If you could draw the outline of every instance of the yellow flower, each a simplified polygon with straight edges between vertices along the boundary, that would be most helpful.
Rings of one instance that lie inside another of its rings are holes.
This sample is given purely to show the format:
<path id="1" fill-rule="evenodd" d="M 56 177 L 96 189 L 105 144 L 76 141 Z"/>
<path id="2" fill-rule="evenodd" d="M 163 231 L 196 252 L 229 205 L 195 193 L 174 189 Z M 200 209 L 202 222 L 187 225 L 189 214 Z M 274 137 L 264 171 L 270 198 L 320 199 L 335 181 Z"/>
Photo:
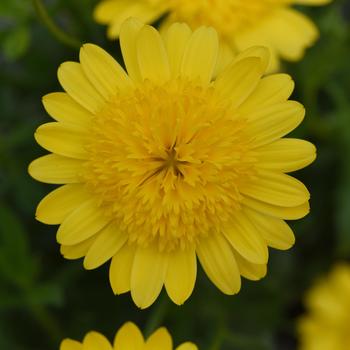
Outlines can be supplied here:
<path id="1" fill-rule="evenodd" d="M 305 300 L 307 312 L 299 321 L 298 328 L 300 336 L 300 350 L 350 350 L 350 265 L 346 264 L 338 264 L 331 272 L 328 276 L 324 277 L 316 283 L 308 293 Z"/>
<path id="2" fill-rule="evenodd" d="M 289 249 L 294 243 L 294 235 L 283 219 L 299 219 L 309 212 L 309 193 L 303 184 L 286 173 L 305 167 L 315 159 L 315 147 L 308 142 L 296 139 L 280 139 L 302 123 L 305 111 L 301 104 L 288 100 L 295 85 L 288 75 L 280 74 L 262 78 L 268 62 L 267 49 L 256 47 L 245 51 L 213 80 L 212 76 L 218 53 L 218 38 L 214 29 L 202 27 L 193 32 L 184 23 L 171 25 L 164 40 L 154 28 L 130 18 L 121 28 L 121 47 L 128 75 L 110 55 L 95 45 L 85 44 L 80 52 L 80 63 L 66 62 L 58 69 L 58 79 L 66 92 L 48 94 L 43 100 L 46 110 L 57 122 L 40 125 L 35 135 L 37 142 L 52 153 L 36 160 L 29 167 L 30 174 L 39 181 L 63 185 L 43 199 L 37 209 L 37 219 L 46 224 L 60 224 L 57 235 L 62 254 L 70 260 L 85 256 L 84 268 L 94 269 L 111 259 L 110 280 L 114 293 L 119 294 L 131 291 L 132 298 L 139 307 L 146 308 L 154 302 L 164 285 L 169 296 L 176 304 L 182 304 L 192 293 L 197 273 L 196 256 L 213 283 L 223 292 L 232 295 L 240 290 L 242 276 L 256 281 L 265 275 L 269 246 L 280 249 Z"/>
<path id="3" fill-rule="evenodd" d="M 60 350 L 173 350 L 173 345 L 171 336 L 164 327 L 160 328 L 156 331 L 145 341 L 142 334 L 136 325 L 130 322 L 126 322 L 118 331 L 114 340 L 113 345 L 111 345 L 107 338 L 99 333 L 93 331 L 88 333 L 84 338 L 83 343 L 70 339 L 63 340 L 60 346 Z M 197 350 L 197 346 L 194 343 L 186 342 L 177 347 L 176 350 Z"/>
<path id="4" fill-rule="evenodd" d="M 300 60 L 304 54 L 305 49 L 313 44 L 318 37 L 318 31 L 313 22 L 301 13 L 290 7 L 295 4 L 308 5 L 324 5 L 332 0 L 190 0 L 102 0 L 97 6 L 94 12 L 95 20 L 99 23 L 108 25 L 108 36 L 115 39 L 119 36 L 121 24 L 130 16 L 134 16 L 147 23 L 153 22 L 165 14 L 165 19 L 162 24 L 163 29 L 168 27 L 170 23 L 179 22 L 186 22 L 194 29 L 202 25 L 212 26 L 219 32 L 221 44 L 219 65 L 223 67 L 228 63 L 236 53 L 255 45 L 262 45 L 268 47 L 272 54 L 269 70 L 277 70 L 279 66 L 279 58 L 294 61 Z"/>

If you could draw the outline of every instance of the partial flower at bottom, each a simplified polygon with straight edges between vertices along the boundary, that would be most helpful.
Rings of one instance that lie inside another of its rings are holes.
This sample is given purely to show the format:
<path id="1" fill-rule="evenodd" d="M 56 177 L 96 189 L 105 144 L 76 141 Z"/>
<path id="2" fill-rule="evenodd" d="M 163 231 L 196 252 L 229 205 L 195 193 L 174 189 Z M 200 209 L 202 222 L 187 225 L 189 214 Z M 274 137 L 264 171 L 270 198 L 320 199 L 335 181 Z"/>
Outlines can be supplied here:
<path id="1" fill-rule="evenodd" d="M 215 29 L 202 27 L 193 32 L 184 24 L 172 24 L 164 38 L 152 27 L 131 19 L 122 26 L 120 39 L 127 72 L 107 53 L 98 46 L 87 44 L 80 50 L 80 63 L 66 62 L 58 69 L 58 78 L 65 91 L 49 94 L 43 98 L 45 109 L 57 121 L 40 126 L 35 134 L 37 142 L 52 153 L 32 162 L 28 170 L 34 178 L 43 182 L 62 185 L 43 199 L 38 206 L 36 216 L 43 223 L 60 225 L 57 234 L 62 254 L 68 259 L 84 258 L 84 268 L 95 269 L 111 259 L 109 280 L 115 294 L 130 292 L 135 303 L 142 308 L 150 306 L 156 299 L 164 286 L 170 298 L 177 304 L 183 304 L 193 292 L 197 271 L 197 257 L 208 277 L 225 294 L 237 294 L 241 287 L 241 276 L 256 281 L 265 276 L 268 259 L 268 246 L 284 250 L 294 245 L 294 234 L 283 219 L 292 220 L 304 217 L 309 211 L 309 192 L 301 182 L 286 174 L 304 167 L 315 159 L 315 147 L 309 142 L 292 138 L 282 138 L 298 126 L 304 118 L 305 110 L 300 103 L 288 100 L 295 85 L 288 75 L 280 74 L 264 77 L 269 57 L 267 50 L 261 47 L 254 47 L 242 53 L 214 79 L 213 74 L 218 54 L 218 38 Z"/>
<path id="2" fill-rule="evenodd" d="M 299 319 L 298 326 L 300 344 L 299 350 L 350 350 L 350 264 L 340 263 L 334 267 L 330 273 L 319 280 L 315 284 L 307 294 L 305 299 L 306 313 Z"/>
<path id="3" fill-rule="evenodd" d="M 99 333 L 93 331 L 86 334 L 82 342 L 70 339 L 63 340 L 60 346 L 60 350 L 173 350 L 173 345 L 171 336 L 165 328 L 160 328 L 153 333 L 149 338 L 145 340 L 142 334 L 136 325 L 130 322 L 123 325 L 118 331 L 114 339 L 113 345 L 108 341 L 106 337 Z M 197 346 L 189 341 L 178 346 L 175 350 L 197 350 Z"/>
<path id="4" fill-rule="evenodd" d="M 292 7 L 294 5 L 303 5 L 320 6 L 331 2 L 331 0 L 126 0 L 102 0 L 96 7 L 94 14 L 95 20 L 100 23 L 108 25 L 108 37 L 113 38 L 119 37 L 121 25 L 125 19 L 131 16 L 136 17 L 145 22 L 150 23 L 162 17 L 161 31 L 172 23 L 177 22 L 187 22 L 193 30 L 202 25 L 211 26 L 216 29 L 220 37 L 220 53 L 219 66 L 225 66 L 237 53 L 254 45 L 264 45 L 270 49 L 272 56 L 269 67 L 270 71 L 278 70 L 280 58 L 290 61 L 298 61 L 303 57 L 305 49 L 313 45 L 318 37 L 318 30 L 314 23 L 306 16 Z"/>

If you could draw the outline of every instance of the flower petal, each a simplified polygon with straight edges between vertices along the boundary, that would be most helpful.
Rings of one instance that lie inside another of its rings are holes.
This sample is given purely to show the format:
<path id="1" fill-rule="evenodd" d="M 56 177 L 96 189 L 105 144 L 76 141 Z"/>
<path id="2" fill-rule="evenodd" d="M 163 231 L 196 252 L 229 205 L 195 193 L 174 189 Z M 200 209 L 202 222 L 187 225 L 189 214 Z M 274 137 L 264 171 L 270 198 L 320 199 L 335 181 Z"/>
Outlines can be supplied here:
<path id="1" fill-rule="evenodd" d="M 263 73 L 263 68 L 260 59 L 255 57 L 248 57 L 232 64 L 219 75 L 215 82 L 215 88 L 222 97 L 226 99 L 230 99 L 234 108 L 238 107 L 255 89 Z"/>
<path id="2" fill-rule="evenodd" d="M 286 74 L 274 74 L 261 79 L 257 87 L 253 92 L 239 107 L 239 111 L 244 114 L 251 112 L 255 112 L 257 108 L 269 106 L 286 102 L 291 95 L 293 91 L 295 86 L 294 82 L 290 76 Z"/>
<path id="3" fill-rule="evenodd" d="M 312 163 L 316 158 L 316 149 L 314 145 L 307 141 L 296 139 L 290 139 L 284 138 L 267 145 L 261 147 L 255 150 L 258 152 L 257 157 L 258 161 L 257 165 L 261 168 L 272 170 L 277 170 L 283 172 L 292 172 L 303 168 Z"/>
<path id="4" fill-rule="evenodd" d="M 106 337 L 99 333 L 92 331 L 87 334 L 84 338 L 83 344 L 84 348 L 84 350 L 113 350 L 111 345 L 109 341 L 108 341 Z"/>
<path id="5" fill-rule="evenodd" d="M 144 349 L 147 350 L 172 350 L 173 345 L 172 343 L 172 339 L 168 331 L 163 327 L 155 331 L 147 340 Z"/>
<path id="6" fill-rule="evenodd" d="M 250 180 L 248 184 L 244 186 L 240 189 L 241 193 L 253 198 L 276 206 L 289 207 L 294 207 L 302 205 L 310 199 L 310 195 L 306 187 L 298 180 L 288 175 L 266 171 L 261 171 L 255 180 Z"/>
<path id="7" fill-rule="evenodd" d="M 75 62 L 65 62 L 59 67 L 58 72 L 58 78 L 60 83 L 64 89 L 73 99 L 84 107 L 90 112 L 94 113 L 100 109 L 105 103 L 103 98 L 98 92 L 91 84 L 85 75 L 82 68 L 80 64 Z"/>
<path id="8" fill-rule="evenodd" d="M 152 81 L 152 82 L 161 83 L 168 81 L 170 77 L 170 70 L 168 58 L 164 43 L 158 31 L 153 27 L 146 25 L 139 32 L 137 40 L 137 54 L 142 80 L 148 79 Z"/>
<path id="9" fill-rule="evenodd" d="M 187 24 L 183 23 L 175 23 L 170 26 L 166 33 L 165 42 L 166 47 L 168 54 L 169 63 L 172 77 L 175 78 L 180 74 L 181 65 L 188 42 L 191 36 L 192 32 L 190 28 Z"/>
<path id="10" fill-rule="evenodd" d="M 119 230 L 114 223 L 108 225 L 98 234 L 96 239 L 90 248 L 85 257 L 84 262 L 84 268 L 88 270 L 97 268 L 102 265 L 116 254 L 125 243 L 127 239 L 127 235 Z"/>
<path id="11" fill-rule="evenodd" d="M 77 341 L 70 339 L 65 339 L 61 342 L 59 350 L 83 350 L 83 345 Z"/>
<path id="12" fill-rule="evenodd" d="M 144 339 L 142 334 L 139 329 L 135 324 L 131 322 L 127 322 L 119 329 L 115 337 L 114 342 L 114 350 L 142 350 L 144 347 Z"/>
<path id="13" fill-rule="evenodd" d="M 248 218 L 242 209 L 227 225 L 228 226 L 224 228 L 223 232 L 226 238 L 230 243 L 235 250 L 244 258 L 252 263 L 257 264 L 266 264 L 268 260 L 268 250 L 267 245 L 264 239 L 254 225 Z"/>
<path id="14" fill-rule="evenodd" d="M 244 209 L 250 221 L 254 223 L 258 230 L 264 238 L 267 243 L 270 247 L 282 250 L 286 250 L 290 248 L 294 245 L 295 241 L 295 237 L 293 232 L 289 226 L 284 220 L 268 216 L 249 209 Z"/>
<path id="15" fill-rule="evenodd" d="M 233 61 L 236 63 L 241 60 L 250 57 L 256 57 L 260 59 L 262 67 L 262 71 L 265 72 L 269 64 L 270 57 L 270 53 L 268 49 L 266 47 L 262 46 L 254 46 L 240 52 L 238 55 L 236 55 Z"/>
<path id="16" fill-rule="evenodd" d="M 256 281 L 261 279 L 265 277 L 267 272 L 267 265 L 265 264 L 254 264 L 247 260 L 242 257 L 239 253 L 235 252 L 235 256 L 240 273 L 242 276 L 250 280 Z"/>
<path id="17" fill-rule="evenodd" d="M 68 158 L 58 155 L 54 154 L 50 154 L 42 157 L 38 158 L 32 162 L 29 166 L 28 171 L 31 176 L 35 179 L 42 182 L 54 184 L 59 184 L 80 183 L 80 176 L 79 176 L 83 162 L 80 160 Z"/>
<path id="18" fill-rule="evenodd" d="M 198 347 L 194 344 L 190 342 L 186 342 L 182 344 L 177 347 L 176 350 L 198 350 Z"/>
<path id="19" fill-rule="evenodd" d="M 60 250 L 60 252 L 64 258 L 70 260 L 74 260 L 79 259 L 85 256 L 88 251 L 93 243 L 96 239 L 95 235 L 86 240 L 77 244 L 73 245 L 61 245 Z"/>
<path id="20" fill-rule="evenodd" d="M 212 282 L 225 294 L 232 295 L 239 292 L 241 285 L 240 275 L 236 261 L 231 246 L 223 236 L 219 234 L 216 234 L 211 237 L 207 237 L 201 240 L 197 246 L 197 255 L 204 270 Z"/>
<path id="21" fill-rule="evenodd" d="M 136 44 L 138 35 L 140 31 L 144 26 L 142 23 L 134 18 L 130 18 L 124 22 L 121 28 L 120 35 L 120 44 L 124 61 L 129 75 L 134 81 L 142 81 L 139 64 L 138 63 L 137 50 L 137 46 Z"/>
<path id="22" fill-rule="evenodd" d="M 47 150 L 60 155 L 80 159 L 87 159 L 88 155 L 85 146 L 88 135 L 86 130 L 80 126 L 72 124 L 57 122 L 42 124 L 36 131 L 35 136 L 37 143 Z"/>
<path id="23" fill-rule="evenodd" d="M 203 84 L 207 84 L 211 81 L 215 67 L 217 62 L 219 46 L 218 45 L 218 37 L 216 32 L 213 28 L 205 27 L 201 27 L 194 31 L 187 44 L 182 63 L 181 70 L 183 76 L 192 79 L 199 79 Z"/>
<path id="24" fill-rule="evenodd" d="M 93 116 L 88 110 L 84 108 L 74 100 L 66 93 L 62 92 L 56 92 L 45 95 L 42 100 L 44 106 L 48 114 L 57 121 L 70 123 L 84 126 L 90 124 Z"/>
<path id="25" fill-rule="evenodd" d="M 149 246 L 151 247 L 143 248 L 139 247 L 136 252 L 131 275 L 131 295 L 136 305 L 142 309 L 149 307 L 156 299 L 160 293 L 164 282 L 167 270 L 167 263 L 166 254 L 159 252 L 158 247 L 154 246 Z"/>
<path id="26" fill-rule="evenodd" d="M 89 198 L 89 194 L 86 190 L 84 186 L 79 184 L 69 184 L 60 187 L 54 190 L 41 200 L 36 210 L 36 219 L 41 222 L 47 224 L 54 225 L 59 224 L 76 208 L 83 202 L 85 202 Z"/>
<path id="27" fill-rule="evenodd" d="M 318 29 L 310 19 L 298 11 L 291 8 L 281 8 L 275 12 L 268 24 L 266 22 L 266 29 L 265 29 L 270 41 L 279 52 L 284 59 L 295 61 L 300 60 L 304 54 L 305 49 L 311 46 L 318 39 L 319 35 Z"/>
<path id="28" fill-rule="evenodd" d="M 309 213 L 310 209 L 309 202 L 306 202 L 299 206 L 293 207 L 282 207 L 269 204 L 249 197 L 245 197 L 242 202 L 243 205 L 247 207 L 255 210 L 268 216 L 274 217 L 287 220 L 296 220 L 300 219 L 304 217 Z"/>
<path id="29" fill-rule="evenodd" d="M 108 224 L 108 219 L 104 216 L 102 211 L 99 207 L 97 201 L 93 198 L 83 203 L 68 216 L 63 222 L 60 226 L 57 232 L 57 240 L 60 244 L 67 245 L 73 245 L 81 242 L 89 238 L 99 232 L 102 228 Z"/>
<path id="30" fill-rule="evenodd" d="M 135 255 L 135 247 L 125 244 L 114 256 L 112 259 L 109 271 L 109 277 L 111 286 L 114 294 L 122 294 L 130 291 L 131 273 Z"/>
<path id="31" fill-rule="evenodd" d="M 189 297 L 193 291 L 196 279 L 197 267 L 195 249 L 194 249 L 176 251 L 176 252 L 169 253 L 168 260 L 168 269 L 167 274 L 165 280 L 165 287 L 167 292 L 169 296 L 173 302 L 179 305 L 183 304 Z"/>
<path id="32" fill-rule="evenodd" d="M 108 100 L 120 91 L 128 91 L 132 86 L 132 82 L 124 70 L 114 58 L 104 50 L 98 46 L 91 44 L 84 44 L 80 51 L 80 62 L 85 74 L 91 83 L 107 101 Z"/>
<path id="33" fill-rule="evenodd" d="M 288 101 L 286 102 L 266 107 L 254 112 L 246 116 L 250 124 L 249 129 L 249 134 L 252 139 L 252 146 L 256 148 L 275 141 L 284 136 L 296 128 L 302 121 L 305 115 L 305 109 L 300 103 L 293 101 Z"/>

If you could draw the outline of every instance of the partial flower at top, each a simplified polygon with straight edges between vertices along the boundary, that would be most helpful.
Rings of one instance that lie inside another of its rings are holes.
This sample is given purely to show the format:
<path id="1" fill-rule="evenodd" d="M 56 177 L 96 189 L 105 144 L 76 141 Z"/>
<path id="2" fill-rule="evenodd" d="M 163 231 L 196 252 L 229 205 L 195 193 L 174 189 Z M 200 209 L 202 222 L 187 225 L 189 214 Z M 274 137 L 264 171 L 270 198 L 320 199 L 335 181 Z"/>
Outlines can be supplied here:
<path id="1" fill-rule="evenodd" d="M 306 308 L 306 312 L 298 322 L 298 327 L 300 342 L 300 350 L 350 350 L 350 264 L 341 263 L 335 266 L 331 272 L 319 280 L 315 284 L 307 294 L 305 300 Z"/>
<path id="2" fill-rule="evenodd" d="M 94 14 L 95 20 L 99 23 L 108 25 L 108 37 L 117 38 L 120 33 L 120 27 L 124 20 L 132 15 L 147 23 L 152 22 L 164 15 L 163 28 L 175 22 L 186 22 L 194 29 L 202 25 L 212 26 L 216 29 L 220 37 L 221 44 L 219 62 L 219 67 L 225 67 L 236 53 L 255 45 L 262 45 L 269 48 L 272 54 L 269 70 L 274 71 L 278 70 L 280 57 L 290 61 L 298 61 L 303 57 L 305 49 L 313 44 L 318 37 L 318 30 L 311 20 L 301 13 L 293 9 L 290 5 L 323 5 L 328 3 L 332 0 L 186 0 L 102 0 L 96 8 Z"/>
<path id="3" fill-rule="evenodd" d="M 113 345 L 108 341 L 106 337 L 99 333 L 92 331 L 86 334 L 82 343 L 71 339 L 67 339 L 63 340 L 60 346 L 60 350 L 173 350 L 173 344 L 171 336 L 164 327 L 160 328 L 153 333 L 149 338 L 145 340 L 142 334 L 136 325 L 130 322 L 126 322 L 118 331 L 114 339 Z M 196 345 L 190 342 L 186 342 L 178 346 L 175 350 L 196 350 L 198 349 Z"/>
<path id="4" fill-rule="evenodd" d="M 279 74 L 263 78 L 268 62 L 268 51 L 260 47 L 251 48 L 240 55 L 213 80 L 213 74 L 218 54 L 218 38 L 215 29 L 202 27 L 193 32 L 184 24 L 172 24 L 163 39 L 157 30 L 134 19 L 128 19 L 121 29 L 120 41 L 127 72 L 107 53 L 95 45 L 85 44 L 80 51 L 80 63 L 66 62 L 58 69 L 58 78 L 65 91 L 46 95 L 43 100 L 46 110 L 57 121 L 40 126 L 35 134 L 37 142 L 52 153 L 33 161 L 28 170 L 34 178 L 43 182 L 63 185 L 43 199 L 37 209 L 37 219 L 48 224 L 60 224 L 56 239 L 61 245 L 61 252 L 68 260 L 84 257 L 84 268 L 89 269 L 97 268 L 112 258 L 110 269 L 110 283 L 116 295 L 130 291 L 134 301 L 140 308 L 146 308 L 156 300 L 164 285 L 169 296 L 176 304 L 182 304 L 191 294 L 196 281 L 197 257 L 207 275 L 222 292 L 233 295 L 241 289 L 241 275 L 256 281 L 265 275 L 269 246 L 279 249 L 289 249 L 294 243 L 294 234 L 283 219 L 299 219 L 309 212 L 309 192 L 301 182 L 285 174 L 303 168 L 315 159 L 315 147 L 308 142 L 292 138 L 280 139 L 302 123 L 305 112 L 301 104 L 288 100 L 295 86 L 289 75 Z"/>

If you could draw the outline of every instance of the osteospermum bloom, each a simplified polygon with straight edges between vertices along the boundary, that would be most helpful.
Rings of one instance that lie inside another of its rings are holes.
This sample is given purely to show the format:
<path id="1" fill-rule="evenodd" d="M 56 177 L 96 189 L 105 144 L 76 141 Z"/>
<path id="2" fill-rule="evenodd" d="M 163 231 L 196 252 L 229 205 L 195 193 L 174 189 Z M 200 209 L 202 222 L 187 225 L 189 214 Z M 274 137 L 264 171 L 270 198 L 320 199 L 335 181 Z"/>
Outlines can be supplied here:
<path id="1" fill-rule="evenodd" d="M 44 198 L 37 208 L 37 219 L 48 224 L 60 224 L 57 234 L 62 254 L 69 259 L 84 257 L 84 268 L 94 269 L 111 259 L 110 280 L 114 292 L 118 294 L 130 291 L 133 299 L 139 307 L 144 308 L 152 304 L 164 285 L 169 296 L 176 304 L 182 304 L 190 295 L 195 285 L 198 258 L 207 275 L 220 290 L 227 294 L 236 294 L 240 289 L 242 276 L 255 280 L 265 276 L 269 246 L 285 250 L 294 244 L 294 235 L 283 219 L 299 219 L 309 212 L 309 193 L 303 184 L 285 173 L 302 168 L 315 159 L 315 147 L 308 142 L 296 139 L 280 139 L 301 123 L 305 112 L 303 106 L 294 101 L 287 101 L 295 85 L 288 75 L 280 74 L 262 78 L 268 63 L 267 49 L 256 47 L 244 52 L 213 80 L 213 73 L 218 54 L 218 38 L 214 29 L 202 27 L 193 32 L 184 24 L 171 25 L 164 40 L 154 28 L 130 18 L 121 28 L 121 47 L 128 74 L 108 53 L 89 43 L 80 50 L 80 63 L 66 62 L 58 69 L 58 78 L 65 91 L 46 95 L 43 100 L 46 111 L 58 121 L 40 126 L 35 135 L 37 142 L 52 153 L 33 161 L 28 171 L 34 178 L 43 182 L 63 185 Z"/>
<path id="2" fill-rule="evenodd" d="M 146 22 L 151 22 L 165 15 L 162 27 L 168 27 L 170 23 L 179 22 L 186 22 L 194 29 L 202 25 L 213 26 L 220 35 L 221 46 L 220 53 L 220 66 L 226 65 L 236 53 L 255 45 L 262 45 L 268 47 L 273 55 L 270 64 L 270 70 L 277 70 L 279 65 L 279 57 L 291 61 L 300 60 L 304 54 L 305 49 L 313 44 L 318 37 L 318 29 L 310 19 L 298 11 L 293 9 L 291 5 L 323 5 L 328 3 L 332 0 L 190 0 L 103 0 L 97 6 L 94 13 L 95 20 L 100 23 L 108 25 L 108 36 L 113 39 L 120 35 L 120 27 L 124 20 L 131 16 L 135 16 Z"/>
<path id="3" fill-rule="evenodd" d="M 350 350 L 350 265 L 343 263 L 336 266 L 329 274 L 318 281 L 307 294 L 305 299 L 306 309 L 305 315 L 299 320 L 298 327 L 300 338 L 300 350 Z"/>
<path id="4" fill-rule="evenodd" d="M 60 346 L 60 350 L 173 350 L 173 344 L 171 336 L 164 327 L 157 329 L 146 341 L 136 325 L 130 322 L 123 325 L 118 331 L 114 339 L 113 345 L 109 342 L 107 338 L 101 334 L 93 331 L 88 333 L 84 338 L 82 343 L 71 339 L 67 339 L 63 340 Z M 175 350 L 197 350 L 197 346 L 189 341 L 178 346 Z"/>

